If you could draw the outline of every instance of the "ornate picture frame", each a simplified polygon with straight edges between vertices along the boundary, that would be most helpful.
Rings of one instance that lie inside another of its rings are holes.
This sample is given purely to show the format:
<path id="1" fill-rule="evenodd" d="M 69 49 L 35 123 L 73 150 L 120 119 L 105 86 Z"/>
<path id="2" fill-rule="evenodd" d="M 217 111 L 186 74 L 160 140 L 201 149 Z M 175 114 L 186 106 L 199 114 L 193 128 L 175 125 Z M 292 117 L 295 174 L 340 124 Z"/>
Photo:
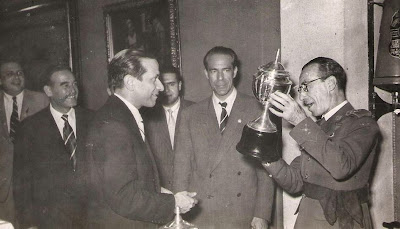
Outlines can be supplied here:
<path id="1" fill-rule="evenodd" d="M 105 26 L 107 51 L 107 59 L 109 63 L 115 54 L 124 49 L 129 48 L 133 48 L 154 54 L 161 66 L 171 65 L 180 69 L 181 62 L 180 51 L 179 26 L 178 9 L 177 0 L 130 0 L 124 2 L 103 6 Z"/>

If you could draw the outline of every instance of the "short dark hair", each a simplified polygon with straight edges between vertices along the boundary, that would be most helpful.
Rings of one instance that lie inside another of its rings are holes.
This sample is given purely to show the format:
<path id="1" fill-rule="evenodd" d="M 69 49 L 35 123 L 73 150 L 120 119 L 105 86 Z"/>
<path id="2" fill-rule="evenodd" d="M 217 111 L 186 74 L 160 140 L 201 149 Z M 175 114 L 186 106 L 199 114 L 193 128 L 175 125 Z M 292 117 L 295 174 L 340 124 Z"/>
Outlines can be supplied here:
<path id="1" fill-rule="evenodd" d="M 45 85 L 50 86 L 51 82 L 51 77 L 55 72 L 64 71 L 64 70 L 68 71 L 72 73 L 72 72 L 71 68 L 67 65 L 63 64 L 53 64 L 55 65 L 50 65 L 47 69 L 43 78 L 43 79 L 42 85 L 45 86 Z"/>
<path id="2" fill-rule="evenodd" d="M 216 46 L 209 50 L 203 59 L 203 63 L 206 69 L 208 69 L 208 58 L 212 55 L 217 54 L 221 54 L 228 55 L 232 57 L 232 62 L 233 68 L 238 67 L 238 58 L 235 52 L 230 48 L 225 47 L 221 46 Z"/>
<path id="3" fill-rule="evenodd" d="M 178 82 L 181 82 L 182 81 L 182 77 L 180 73 L 180 70 L 179 69 L 172 66 L 166 66 L 162 68 L 161 68 L 160 72 L 160 76 L 161 76 L 166 73 L 172 73 L 176 75 L 176 78 Z"/>
<path id="4" fill-rule="evenodd" d="M 320 72 L 324 75 L 320 78 L 325 79 L 331 76 L 335 77 L 337 81 L 338 88 L 344 92 L 345 92 L 346 88 L 347 81 L 347 77 L 346 73 L 341 65 L 334 60 L 330 58 L 324 57 L 318 57 L 314 59 L 313 59 L 303 66 L 302 70 L 303 70 L 307 67 L 313 64 L 317 64 Z"/>
<path id="5" fill-rule="evenodd" d="M 126 49 L 119 52 L 115 55 L 111 61 L 108 66 L 108 84 L 109 88 L 113 90 L 117 88 L 122 88 L 123 84 L 123 80 L 126 75 L 131 75 L 139 80 L 142 80 L 142 75 L 147 72 L 142 64 L 142 60 L 147 58 L 148 59 L 157 59 L 150 54 L 144 52 L 139 50 L 131 49 Z"/>
<path id="6" fill-rule="evenodd" d="M 20 60 L 18 58 L 10 57 L 8 58 L 4 58 L 0 59 L 0 67 L 4 64 L 10 63 L 14 63 L 18 64 L 23 70 L 23 67 Z"/>

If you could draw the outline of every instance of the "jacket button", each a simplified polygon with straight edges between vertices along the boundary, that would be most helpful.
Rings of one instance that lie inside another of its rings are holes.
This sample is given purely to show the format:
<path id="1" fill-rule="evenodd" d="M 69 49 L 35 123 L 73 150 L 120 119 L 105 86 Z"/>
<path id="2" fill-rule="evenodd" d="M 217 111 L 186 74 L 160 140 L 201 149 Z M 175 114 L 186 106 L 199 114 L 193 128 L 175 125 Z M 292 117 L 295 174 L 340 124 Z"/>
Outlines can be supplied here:
<path id="1" fill-rule="evenodd" d="M 239 193 L 238 192 L 237 197 L 240 197 L 241 195 L 241 193 Z"/>
<path id="2" fill-rule="evenodd" d="M 214 197 L 215 196 L 209 195 L 207 195 L 207 198 L 210 199 Z"/>
<path id="3" fill-rule="evenodd" d="M 210 173 L 209 178 L 212 178 L 212 174 L 211 175 Z"/>
<path id="4" fill-rule="evenodd" d="M 311 159 L 311 157 L 308 157 L 307 160 L 310 161 Z"/>
<path id="5" fill-rule="evenodd" d="M 237 174 L 238 175 L 240 176 L 241 174 L 240 170 Z"/>
<path id="6" fill-rule="evenodd" d="M 304 178 L 307 179 L 308 179 L 309 175 L 307 174 L 306 173 Z"/>

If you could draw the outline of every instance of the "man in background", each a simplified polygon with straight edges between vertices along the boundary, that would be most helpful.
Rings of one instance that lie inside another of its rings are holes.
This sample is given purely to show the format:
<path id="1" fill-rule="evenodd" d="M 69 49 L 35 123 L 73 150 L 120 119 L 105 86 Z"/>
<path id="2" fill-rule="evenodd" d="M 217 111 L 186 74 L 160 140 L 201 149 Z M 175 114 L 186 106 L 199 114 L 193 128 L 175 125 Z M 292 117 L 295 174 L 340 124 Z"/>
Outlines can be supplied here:
<path id="1" fill-rule="evenodd" d="M 142 107 L 153 107 L 159 94 L 164 88 L 159 79 L 159 66 L 155 58 L 137 50 L 122 50 L 114 57 L 109 65 L 109 88 L 114 88 L 114 94 L 110 96 L 104 106 L 97 111 L 94 119 L 90 126 L 88 139 L 86 145 L 89 151 L 90 179 L 90 202 L 89 206 L 90 228 L 154 228 L 159 224 L 164 224 L 173 219 L 175 207 L 179 207 L 182 213 L 189 211 L 196 204 L 195 193 L 181 192 L 174 195 L 168 190 L 160 186 L 159 177 L 153 154 L 150 149 L 146 135 L 142 117 L 138 110 Z"/>
<path id="2" fill-rule="evenodd" d="M 0 63 L 0 82 L 1 86 L 0 99 L 0 120 L 1 124 L 0 131 L 0 219 L 15 223 L 15 215 L 12 185 L 13 156 L 15 135 L 19 125 L 19 123 L 27 117 L 46 107 L 49 103 L 48 99 L 44 93 L 36 92 L 25 89 L 25 77 L 24 72 L 20 64 L 13 60 L 5 60 Z"/>
<path id="3" fill-rule="evenodd" d="M 44 90 L 50 101 L 50 106 L 30 117 L 22 123 L 16 139 L 14 162 L 14 189 L 17 218 L 21 228 L 37 227 L 41 229 L 49 228 L 86 228 L 87 197 L 86 192 L 86 169 L 84 140 L 86 136 L 87 126 L 92 116 L 92 112 L 76 106 L 78 97 L 78 86 L 75 78 L 69 67 L 61 66 L 56 66 L 51 68 L 47 74 Z"/>
<path id="4" fill-rule="evenodd" d="M 173 67 L 162 69 L 160 79 L 164 87 L 158 102 L 153 108 L 148 110 L 144 115 L 146 131 L 151 149 L 154 155 L 160 177 L 161 186 L 170 190 L 172 189 L 173 171 L 175 136 L 176 133 L 179 128 L 182 110 L 194 103 L 181 97 L 182 89 L 182 79 L 179 70 Z"/>
<path id="5" fill-rule="evenodd" d="M 180 127 L 178 131 L 174 164 L 174 191 L 190 190 L 198 192 L 199 205 L 190 213 L 196 216 L 192 222 L 200 228 L 247 228 L 251 226 L 255 228 L 267 228 L 271 218 L 274 195 L 274 184 L 262 167 L 260 163 L 255 160 L 244 157 L 235 148 L 241 137 L 241 133 L 245 124 L 258 117 L 261 112 L 261 108 L 256 100 L 251 97 L 238 92 L 234 86 L 234 79 L 237 75 L 238 69 L 238 61 L 236 53 L 230 48 L 218 46 L 208 51 L 204 58 L 205 75 L 213 92 L 210 97 L 183 110 Z"/>

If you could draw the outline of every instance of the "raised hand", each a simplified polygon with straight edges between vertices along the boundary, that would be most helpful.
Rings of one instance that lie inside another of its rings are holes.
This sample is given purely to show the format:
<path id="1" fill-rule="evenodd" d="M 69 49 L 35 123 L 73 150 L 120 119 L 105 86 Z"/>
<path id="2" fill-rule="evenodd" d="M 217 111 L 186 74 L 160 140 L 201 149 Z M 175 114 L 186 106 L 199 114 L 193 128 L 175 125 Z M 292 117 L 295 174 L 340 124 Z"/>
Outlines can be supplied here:
<path id="1" fill-rule="evenodd" d="M 303 109 L 291 96 L 278 91 L 277 91 L 272 94 L 271 94 L 269 99 L 268 101 L 274 106 L 282 111 L 283 112 L 280 112 L 273 108 L 269 108 L 270 111 L 277 116 L 282 118 L 284 119 L 293 125 L 296 125 L 306 118 L 308 117 Z"/>

